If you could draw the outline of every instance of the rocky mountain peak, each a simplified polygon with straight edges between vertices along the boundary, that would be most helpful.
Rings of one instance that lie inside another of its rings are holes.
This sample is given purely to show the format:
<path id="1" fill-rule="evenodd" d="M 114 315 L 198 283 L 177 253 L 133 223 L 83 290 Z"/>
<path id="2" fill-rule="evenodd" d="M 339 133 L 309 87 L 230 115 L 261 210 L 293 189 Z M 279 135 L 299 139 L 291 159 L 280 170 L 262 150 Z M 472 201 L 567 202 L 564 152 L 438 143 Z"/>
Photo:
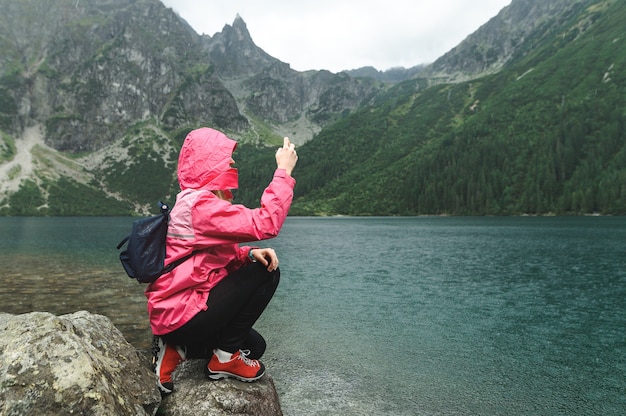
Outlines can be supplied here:
<path id="1" fill-rule="evenodd" d="M 44 212 L 51 184 L 62 175 L 91 188 L 93 182 L 112 199 L 140 200 L 135 184 L 124 183 L 125 178 L 144 177 L 145 163 L 153 163 L 157 172 L 174 160 L 179 141 L 190 129 L 208 125 L 224 131 L 236 140 L 273 145 L 286 135 L 301 146 L 321 132 L 324 127 L 398 91 L 425 88 L 431 84 L 475 78 L 521 60 L 546 39 L 572 39 L 594 26 L 590 4 L 601 8 L 618 0 L 517 0 L 455 48 L 428 67 L 379 73 L 371 67 L 358 72 L 333 74 L 328 71 L 294 71 L 288 64 L 272 57 L 255 44 L 242 17 L 237 15 L 232 23 L 213 36 L 199 35 L 182 19 L 158 0 L 59 0 L 50 8 L 51 0 L 0 0 L 0 107 L 0 159 L 13 190 L 26 183 L 42 192 L 41 202 L 36 209 Z M 81 166 L 53 155 L 57 151 L 84 156 Z M 161 194 L 171 177 L 153 177 Z M 51 160 L 60 160 L 75 173 L 61 172 Z M 17 156 L 30 153 L 33 157 L 32 170 Z M 24 138 L 35 130 L 42 139 L 34 144 Z M 400 82 L 405 77 L 421 78 L 392 88 L 389 83 Z M 25 205 L 0 200 L 6 207 Z M 63 208 L 50 214 L 77 212 Z M 58 192 L 68 187 L 64 181 Z"/>
<path id="2" fill-rule="evenodd" d="M 247 33 L 247 26 L 242 17 L 237 13 L 232 26 L 235 28 L 237 28 L 239 30 L 245 30 Z"/>
<path id="3" fill-rule="evenodd" d="M 488 21 L 457 46 L 428 66 L 425 71 L 419 74 L 420 77 L 427 77 L 438 82 L 457 82 L 496 72 L 513 60 L 525 56 L 531 49 L 519 49 L 531 36 L 540 39 L 550 35 L 553 30 L 560 30 L 564 21 L 571 17 L 572 11 L 595 2 L 591 0 L 512 0 L 511 4 L 501 10 L 499 14 Z"/>
<path id="4" fill-rule="evenodd" d="M 80 0 L 61 0 L 50 9 L 46 0 L 23 2 L 0 0 L 0 35 L 3 41 L 0 45 L 0 130 L 19 138 L 27 126 L 43 125 L 46 144 L 55 149 L 73 153 L 100 150 L 123 136 L 133 124 L 147 122 L 167 131 L 192 128 L 199 125 L 209 125 L 222 129 L 237 138 L 248 135 L 262 141 L 256 131 L 249 134 L 252 120 L 270 125 L 258 127 L 283 136 L 285 122 L 302 118 L 307 126 L 302 142 L 307 140 L 336 114 L 356 108 L 372 90 L 368 86 L 346 101 L 335 84 L 316 80 L 315 95 L 310 97 L 311 80 L 308 74 L 300 74 L 269 55 L 255 44 L 242 17 L 237 15 L 232 23 L 212 37 L 198 35 L 180 16 L 157 0 L 105 0 L 97 3 Z M 322 106 L 317 102 L 328 89 L 333 89 L 340 103 L 325 101 Z M 355 91 L 350 84 L 363 82 L 340 78 L 347 89 Z M 307 112 L 313 106 L 316 119 L 311 124 Z M 257 100 L 250 106 L 249 99 Z"/>
<path id="5" fill-rule="evenodd" d="M 280 62 L 266 53 L 255 44 L 247 28 L 245 21 L 238 14 L 232 25 L 225 25 L 221 32 L 217 33 L 212 37 L 203 37 L 205 47 L 211 59 L 211 63 L 216 67 L 222 78 L 239 78 L 243 76 L 248 76 L 258 73 L 259 69 Z"/>

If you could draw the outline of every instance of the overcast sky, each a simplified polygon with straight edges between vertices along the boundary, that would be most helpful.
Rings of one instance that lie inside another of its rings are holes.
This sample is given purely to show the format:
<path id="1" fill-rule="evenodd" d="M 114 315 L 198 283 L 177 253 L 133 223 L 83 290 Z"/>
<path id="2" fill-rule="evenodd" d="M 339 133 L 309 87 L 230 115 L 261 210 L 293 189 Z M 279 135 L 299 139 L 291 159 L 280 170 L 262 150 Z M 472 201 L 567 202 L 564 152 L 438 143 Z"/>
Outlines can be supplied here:
<path id="1" fill-rule="evenodd" d="M 221 31 L 226 24 L 231 25 L 238 13 L 245 22 L 255 44 L 273 57 L 291 65 L 292 69 L 300 71 L 325 69 L 335 72 L 369 66 L 382 70 L 400 66 L 409 67 L 424 63 L 431 63 L 454 47 L 509 4 L 511 0 L 308 0 L 274 0 L 270 1 L 246 0 L 161 0 L 165 5 L 172 8 L 200 34 L 213 35 Z"/>

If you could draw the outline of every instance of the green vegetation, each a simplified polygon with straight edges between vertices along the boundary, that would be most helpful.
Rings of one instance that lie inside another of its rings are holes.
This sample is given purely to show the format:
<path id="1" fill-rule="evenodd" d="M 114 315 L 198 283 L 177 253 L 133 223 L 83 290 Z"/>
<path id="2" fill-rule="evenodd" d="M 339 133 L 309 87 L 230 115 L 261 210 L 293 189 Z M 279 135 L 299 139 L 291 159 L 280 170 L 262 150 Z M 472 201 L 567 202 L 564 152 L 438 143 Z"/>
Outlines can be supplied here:
<path id="1" fill-rule="evenodd" d="M 4 203 L 0 203 L 0 214 L 4 215 L 23 216 L 39 216 L 46 213 L 44 205 L 46 201 L 40 189 L 35 182 L 29 180 L 23 182 L 18 191 L 10 195 L 7 202 L 10 204 L 10 208 L 5 207 Z"/>
<path id="2" fill-rule="evenodd" d="M 46 131 L 51 132 L 55 132 L 58 130 L 62 130 L 66 128 L 69 124 L 70 126 L 72 121 L 79 121 L 83 118 L 79 115 L 59 114 L 54 114 L 49 117 L 46 121 Z"/>
<path id="3" fill-rule="evenodd" d="M 274 133 L 271 126 L 267 124 L 267 122 L 258 117 L 251 116 L 249 120 L 253 127 L 247 131 L 242 140 L 247 143 L 260 143 L 266 145 L 278 146 L 283 144 L 283 138 Z"/>
<path id="4" fill-rule="evenodd" d="M 90 187 L 62 177 L 59 181 L 48 185 L 48 189 L 49 193 L 47 215 L 54 216 L 73 216 L 90 215 L 97 216 L 120 215 L 131 215 L 133 211 L 131 205 L 107 196 L 101 191 L 94 187 Z"/>
<path id="5" fill-rule="evenodd" d="M 15 93 L 21 91 L 23 87 L 23 81 L 20 76 L 18 68 L 12 68 L 6 70 L 0 78 L 0 130 L 10 130 L 13 126 L 12 124 L 14 119 L 18 113 L 17 103 L 15 99 Z"/>
<path id="6" fill-rule="evenodd" d="M 405 82 L 387 93 L 374 107 L 366 108 L 326 129 L 299 150 L 297 197 L 292 214 L 409 215 L 430 214 L 473 215 L 566 214 L 626 214 L 626 65 L 626 49 L 623 45 L 622 23 L 626 15 L 626 5 L 617 2 L 584 33 L 569 36 L 570 42 L 550 41 L 497 75 L 458 85 L 445 85 L 422 90 L 419 81 Z"/>
<path id="7" fill-rule="evenodd" d="M 14 139 L 3 131 L 0 130 L 0 162 L 8 161 L 12 160 L 15 155 L 17 150 L 16 148 Z"/>
<path id="8" fill-rule="evenodd" d="M 24 181 L 17 192 L 11 194 L 8 200 L 1 202 L 0 215 L 17 216 L 84 216 L 131 215 L 133 211 L 131 204 L 109 197 L 99 189 L 82 184 L 66 178 L 62 178 L 57 181 L 44 183 L 41 187 L 31 180 Z"/>
<path id="9" fill-rule="evenodd" d="M 161 199 L 173 198 L 172 188 L 176 183 L 175 169 L 178 147 L 168 139 L 158 134 L 148 126 L 142 128 L 138 126 L 133 130 L 132 134 L 125 139 L 123 144 L 128 153 L 128 158 L 121 161 L 113 160 L 105 161 L 104 167 L 96 173 L 99 181 L 107 185 L 108 189 L 118 193 L 132 201 L 136 201 L 142 204 L 152 204 Z"/>
<path id="10" fill-rule="evenodd" d="M 263 190 L 271 181 L 276 165 L 274 154 L 275 156 L 276 147 L 259 147 L 244 143 L 238 145 L 234 155 L 239 174 L 239 189 L 234 192 L 235 198 L 235 203 L 239 203 L 252 208 L 258 207 Z"/>
<path id="11" fill-rule="evenodd" d="M 515 46 L 516 56 L 499 73 L 464 83 L 430 86 L 433 80 L 415 79 L 392 86 L 371 99 L 369 106 L 344 114 L 298 150 L 300 160 L 294 172 L 297 182 L 291 215 L 576 215 L 587 214 L 626 215 L 626 47 L 623 24 L 626 19 L 626 2 L 597 1 L 591 8 L 588 1 L 555 19 L 543 21 L 544 28 Z M 226 106 L 231 100 L 208 100 L 200 115 L 189 113 L 182 91 L 200 86 L 209 97 L 229 94 L 218 83 L 212 85 L 213 67 L 191 61 L 184 73 L 185 82 L 177 87 L 159 119 L 138 123 L 130 128 L 118 151 L 109 153 L 94 172 L 84 172 L 79 164 L 65 163 L 51 155 L 38 157 L 38 168 L 51 170 L 61 162 L 68 170 L 80 173 L 73 178 L 26 180 L 17 192 L 0 201 L 0 215 L 128 215 L 161 199 L 172 203 L 178 190 L 176 171 L 177 153 L 186 135 L 207 112 L 216 128 L 240 115 Z M 235 193 L 237 202 L 255 207 L 275 168 L 274 152 L 283 141 L 273 133 L 268 121 L 254 117 L 235 154 L 241 185 Z M 0 82 L 0 131 L 11 131 L 16 114 L 15 92 L 25 88 L 17 70 L 5 72 Z M 97 102 L 105 86 L 95 79 L 72 78 L 64 87 L 82 96 L 86 110 Z M 75 120 L 83 120 L 88 112 L 73 114 L 59 105 L 47 121 L 47 131 L 59 134 Z M 13 159 L 16 145 L 5 133 L 0 133 L 0 162 Z M 473 53 L 494 60 L 493 51 L 476 48 Z M 109 59 L 109 43 L 93 59 Z M 330 91 L 321 104 L 329 107 L 335 102 Z M 79 183 L 78 177 L 94 176 L 91 183 Z M 20 176 L 19 166 L 8 174 L 11 178 Z M 41 66 L 42 73 L 53 75 L 50 68 Z"/>
<path id="12" fill-rule="evenodd" d="M 159 159 L 157 153 L 151 152 L 152 153 L 139 154 L 129 166 L 118 165 L 103 173 L 102 180 L 111 185 L 112 190 L 117 190 L 125 196 L 138 201 L 157 201 L 168 194 L 170 186 L 174 179 L 172 175 L 172 170 L 164 167 L 163 161 Z"/>

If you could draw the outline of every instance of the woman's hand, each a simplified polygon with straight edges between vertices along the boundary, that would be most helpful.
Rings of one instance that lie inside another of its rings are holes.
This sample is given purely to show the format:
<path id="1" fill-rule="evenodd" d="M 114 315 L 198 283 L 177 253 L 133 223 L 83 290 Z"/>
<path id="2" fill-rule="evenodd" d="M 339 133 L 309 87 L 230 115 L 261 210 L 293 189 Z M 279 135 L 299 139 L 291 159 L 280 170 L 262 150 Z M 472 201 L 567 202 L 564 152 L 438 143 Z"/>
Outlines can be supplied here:
<path id="1" fill-rule="evenodd" d="M 283 146 L 277 150 L 276 155 L 277 168 L 286 170 L 287 174 L 290 175 L 297 162 L 298 158 L 297 154 L 295 150 L 295 145 L 285 136 Z"/>
<path id="2" fill-rule="evenodd" d="M 261 263 L 266 266 L 268 271 L 271 272 L 275 271 L 278 267 L 279 262 L 276 254 L 273 248 L 258 248 L 250 250 L 250 255 L 257 261 Z"/>

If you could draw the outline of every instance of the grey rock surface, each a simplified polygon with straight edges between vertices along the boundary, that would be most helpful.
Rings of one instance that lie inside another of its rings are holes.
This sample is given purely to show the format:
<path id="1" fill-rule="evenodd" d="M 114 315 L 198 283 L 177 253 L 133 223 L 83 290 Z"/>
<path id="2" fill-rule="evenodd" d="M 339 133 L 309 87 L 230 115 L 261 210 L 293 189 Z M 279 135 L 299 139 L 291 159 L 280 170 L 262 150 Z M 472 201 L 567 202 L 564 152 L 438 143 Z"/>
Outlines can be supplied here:
<path id="1" fill-rule="evenodd" d="M 248 383 L 230 379 L 215 381 L 210 381 L 205 377 L 204 370 L 205 360 L 190 360 L 180 364 L 173 376 L 175 389 L 172 394 L 164 398 L 161 409 L 166 416 L 190 416 L 194 415 L 215 416 L 238 415 L 271 416 L 281 416 L 282 412 L 273 380 L 268 374 L 256 382 Z"/>
<path id="2" fill-rule="evenodd" d="M 111 415 L 155 415 L 161 400 L 156 384 L 156 377 L 149 368 L 147 359 L 139 355 L 135 348 L 126 341 L 120 331 L 104 316 L 81 311 L 72 314 L 57 316 L 44 312 L 36 312 L 20 315 L 0 314 L 0 415 L 36 415 L 40 416 L 68 414 Z"/>

